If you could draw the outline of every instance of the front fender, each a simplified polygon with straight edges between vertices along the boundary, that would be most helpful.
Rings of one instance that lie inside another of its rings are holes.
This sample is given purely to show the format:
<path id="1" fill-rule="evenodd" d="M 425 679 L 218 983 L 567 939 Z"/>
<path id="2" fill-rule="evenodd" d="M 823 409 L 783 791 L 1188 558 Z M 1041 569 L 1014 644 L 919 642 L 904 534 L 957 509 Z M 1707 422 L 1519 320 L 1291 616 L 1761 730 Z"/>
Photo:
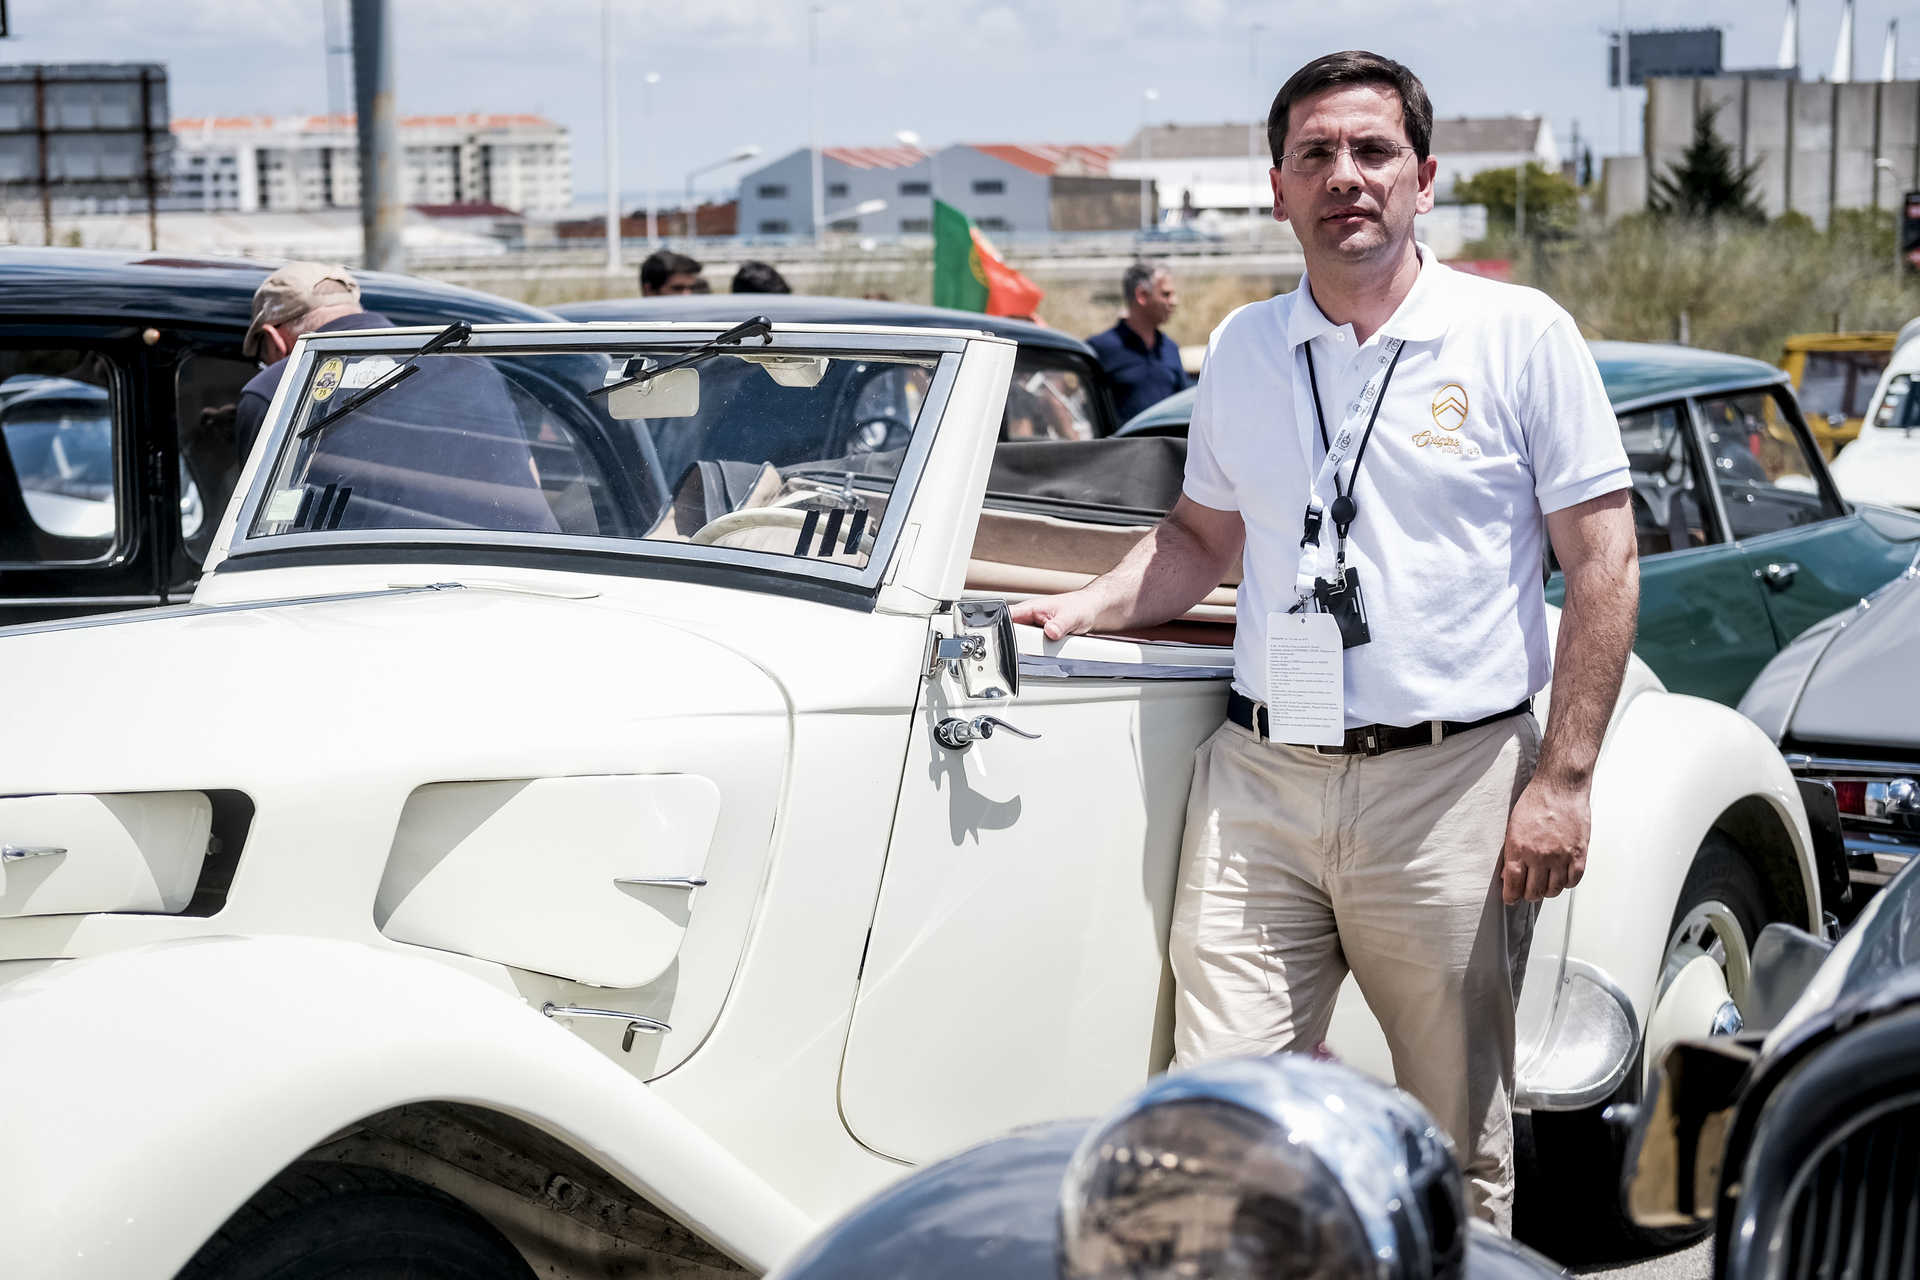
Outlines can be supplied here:
<path id="1" fill-rule="evenodd" d="M 10 1275 L 82 1280 L 172 1276 L 239 1205 L 300 1154 L 364 1117 L 412 1101 L 462 1102 L 512 1115 L 571 1145 L 655 1205 L 751 1266 L 764 1270 L 802 1243 L 817 1225 L 642 1083 L 522 1002 L 444 963 L 354 943 L 295 937 L 218 937 L 135 948 L 67 964 L 0 990 L 0 1165 L 10 1174 L 0 1213 Z"/>

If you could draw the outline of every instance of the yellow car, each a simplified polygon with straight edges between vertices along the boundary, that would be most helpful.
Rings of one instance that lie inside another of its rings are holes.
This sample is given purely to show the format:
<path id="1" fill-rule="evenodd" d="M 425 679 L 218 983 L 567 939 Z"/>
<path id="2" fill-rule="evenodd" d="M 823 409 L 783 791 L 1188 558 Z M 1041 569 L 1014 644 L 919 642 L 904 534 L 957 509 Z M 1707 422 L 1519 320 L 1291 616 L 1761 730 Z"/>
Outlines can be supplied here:
<path id="1" fill-rule="evenodd" d="M 1808 423 L 1820 447 L 1829 459 L 1859 434 L 1866 406 L 1894 348 L 1895 333 L 1878 331 L 1794 334 L 1785 340 L 1780 366 L 1788 372 Z"/>

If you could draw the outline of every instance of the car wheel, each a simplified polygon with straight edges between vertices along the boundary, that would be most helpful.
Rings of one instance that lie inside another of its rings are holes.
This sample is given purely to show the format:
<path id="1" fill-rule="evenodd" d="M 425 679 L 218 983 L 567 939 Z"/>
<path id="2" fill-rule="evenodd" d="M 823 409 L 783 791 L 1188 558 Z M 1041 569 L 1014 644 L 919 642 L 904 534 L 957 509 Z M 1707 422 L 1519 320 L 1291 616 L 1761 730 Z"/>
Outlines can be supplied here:
<path id="1" fill-rule="evenodd" d="M 1640 1101 L 1649 1034 L 1674 1011 L 1663 1012 L 1662 999 L 1679 998 L 1692 963 L 1705 956 L 1720 971 L 1727 993 L 1738 1006 L 1750 991 L 1752 946 L 1768 917 L 1759 875 L 1729 839 L 1711 832 L 1698 851 L 1678 897 L 1641 1052 L 1616 1094 L 1601 1103 L 1576 1111 L 1532 1113 L 1516 1206 L 1516 1235 L 1564 1262 L 1570 1249 L 1594 1260 L 1650 1254 L 1689 1244 L 1707 1234 L 1711 1226 L 1649 1229 L 1636 1225 L 1625 1211 L 1621 1186 L 1627 1135 L 1626 1126 L 1605 1119 L 1610 1107 Z M 1687 1016 L 1696 1023 L 1712 1012 L 1696 1006 Z M 1707 1025 L 1681 1028 L 1686 1035 L 1707 1034 Z"/>
<path id="2" fill-rule="evenodd" d="M 415 1180 L 377 1168 L 303 1160 L 284 1171 L 232 1215 L 177 1276 L 179 1280 L 381 1280 L 401 1274 L 413 1280 L 535 1280 L 532 1270 L 496 1228 L 457 1200 Z"/>

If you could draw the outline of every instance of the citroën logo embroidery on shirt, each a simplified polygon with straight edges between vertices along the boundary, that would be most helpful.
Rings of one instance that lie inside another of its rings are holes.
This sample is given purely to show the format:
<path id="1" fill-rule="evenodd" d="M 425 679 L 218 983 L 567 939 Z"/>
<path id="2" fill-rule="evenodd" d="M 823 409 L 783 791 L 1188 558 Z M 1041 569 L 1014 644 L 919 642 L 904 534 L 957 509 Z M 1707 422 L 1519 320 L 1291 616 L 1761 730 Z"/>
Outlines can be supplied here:
<path id="1" fill-rule="evenodd" d="M 1420 448 L 1432 447 L 1457 456 L 1478 457 L 1482 451 L 1473 441 L 1461 439 L 1459 434 L 1467 421 L 1469 410 L 1469 399 L 1465 388 L 1456 381 L 1441 385 L 1434 395 L 1430 407 L 1431 416 L 1437 430 L 1422 430 L 1412 436 L 1413 443 Z"/>

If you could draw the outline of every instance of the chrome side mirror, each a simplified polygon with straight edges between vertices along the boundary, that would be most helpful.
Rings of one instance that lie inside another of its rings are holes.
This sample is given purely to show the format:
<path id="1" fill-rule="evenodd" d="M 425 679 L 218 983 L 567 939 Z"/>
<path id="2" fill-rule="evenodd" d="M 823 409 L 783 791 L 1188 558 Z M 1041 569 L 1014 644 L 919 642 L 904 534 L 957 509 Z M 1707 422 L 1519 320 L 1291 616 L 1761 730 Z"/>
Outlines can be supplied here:
<path id="1" fill-rule="evenodd" d="M 956 677 L 967 700 L 990 701 L 1009 699 L 1017 695 L 1019 684 L 1019 657 L 1009 605 L 999 600 L 965 600 L 957 602 L 951 610 L 952 636 L 935 636 L 928 669 L 929 677 L 937 676 L 943 668 Z"/>

